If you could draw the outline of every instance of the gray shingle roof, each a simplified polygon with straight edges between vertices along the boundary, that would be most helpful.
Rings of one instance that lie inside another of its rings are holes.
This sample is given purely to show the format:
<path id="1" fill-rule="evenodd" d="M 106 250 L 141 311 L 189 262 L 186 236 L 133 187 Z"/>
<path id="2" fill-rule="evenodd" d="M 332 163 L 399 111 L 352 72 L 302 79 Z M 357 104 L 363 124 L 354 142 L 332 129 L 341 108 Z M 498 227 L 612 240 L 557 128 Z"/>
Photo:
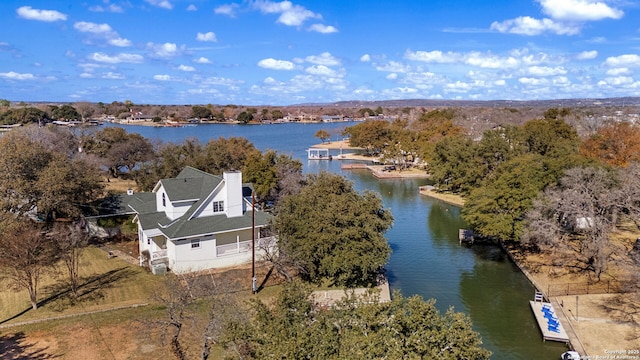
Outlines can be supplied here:
<path id="1" fill-rule="evenodd" d="M 139 221 L 144 230 L 157 228 L 169 238 L 174 239 L 231 231 L 235 229 L 246 229 L 252 226 L 252 211 L 246 211 L 242 216 L 230 218 L 223 214 L 189 219 L 208 197 L 223 181 L 222 177 L 209 174 L 187 166 L 175 179 L 162 179 L 161 183 L 171 201 L 177 201 L 190 200 L 195 201 L 187 212 L 181 217 L 172 221 L 162 212 L 156 212 L 155 193 L 138 193 L 139 201 L 131 205 L 138 214 Z M 261 227 L 270 223 L 272 217 L 270 214 L 256 210 L 255 217 L 255 226 Z M 140 196 L 144 194 L 151 194 L 151 196 L 146 195 Z"/>

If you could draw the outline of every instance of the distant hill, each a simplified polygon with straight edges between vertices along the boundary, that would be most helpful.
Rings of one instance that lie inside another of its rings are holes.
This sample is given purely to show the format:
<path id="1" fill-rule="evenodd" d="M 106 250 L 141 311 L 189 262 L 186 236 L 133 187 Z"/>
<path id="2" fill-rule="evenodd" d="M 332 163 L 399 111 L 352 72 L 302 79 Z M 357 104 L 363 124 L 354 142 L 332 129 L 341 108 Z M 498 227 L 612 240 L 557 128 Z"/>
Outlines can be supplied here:
<path id="1" fill-rule="evenodd" d="M 590 98 L 576 99 L 532 100 L 523 101 L 507 100 L 493 100 L 485 101 L 463 100 L 442 100 L 420 99 L 387 100 L 371 101 L 363 101 L 355 100 L 330 103 L 310 103 L 291 105 L 288 107 L 331 107 L 352 108 L 365 107 L 374 108 L 379 106 L 388 108 L 393 107 L 480 107 L 542 107 L 546 108 L 557 107 L 601 106 L 640 106 L 640 97 L 619 97 L 621 98 L 588 99 Z"/>

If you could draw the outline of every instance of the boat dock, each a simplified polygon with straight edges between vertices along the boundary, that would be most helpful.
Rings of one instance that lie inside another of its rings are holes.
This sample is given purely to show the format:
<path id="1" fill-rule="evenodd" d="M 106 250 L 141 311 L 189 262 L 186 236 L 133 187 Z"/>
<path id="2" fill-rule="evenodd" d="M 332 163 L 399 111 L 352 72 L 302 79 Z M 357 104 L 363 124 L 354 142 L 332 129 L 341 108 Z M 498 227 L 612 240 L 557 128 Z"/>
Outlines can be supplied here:
<path id="1" fill-rule="evenodd" d="M 563 342 L 568 344 L 570 342 L 567 334 L 552 304 L 548 302 L 538 301 L 530 301 L 530 305 L 540 329 L 544 340 Z"/>

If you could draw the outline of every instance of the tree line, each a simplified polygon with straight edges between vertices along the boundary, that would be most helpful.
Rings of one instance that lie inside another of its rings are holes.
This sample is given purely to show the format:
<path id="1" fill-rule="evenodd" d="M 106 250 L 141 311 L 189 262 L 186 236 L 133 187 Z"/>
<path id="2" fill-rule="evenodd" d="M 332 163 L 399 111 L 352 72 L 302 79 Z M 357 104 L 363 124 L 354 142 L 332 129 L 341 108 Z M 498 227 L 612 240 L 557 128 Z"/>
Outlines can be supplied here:
<path id="1" fill-rule="evenodd" d="M 390 304 L 372 304 L 353 298 L 345 300 L 332 310 L 321 307 L 310 299 L 307 285 L 328 282 L 339 287 L 371 286 L 377 284 L 391 252 L 384 234 L 392 225 L 393 217 L 376 193 L 358 193 L 344 177 L 327 173 L 303 175 L 301 162 L 273 151 L 261 152 L 244 138 L 212 139 L 204 145 L 195 139 L 179 143 L 155 143 L 121 128 L 109 127 L 93 133 L 74 132 L 67 128 L 27 126 L 0 136 L 0 151 L 7 156 L 0 157 L 0 188 L 8 195 L 0 199 L 3 218 L 0 224 L 0 273 L 13 287 L 27 290 L 33 308 L 37 309 L 39 281 L 55 267 L 66 269 L 68 288 L 76 296 L 81 285 L 79 275 L 80 257 L 89 240 L 79 220 L 92 203 L 105 196 L 104 181 L 116 177 L 134 178 L 141 190 L 150 190 L 157 180 L 175 176 L 186 165 L 216 174 L 226 170 L 241 169 L 246 181 L 252 182 L 260 203 L 275 203 L 273 230 L 280 237 L 276 247 L 266 247 L 268 264 L 287 281 L 274 306 L 258 302 L 233 302 L 219 289 L 206 289 L 197 294 L 191 278 L 168 276 L 168 288 L 158 297 L 168 316 L 158 321 L 172 334 L 170 349 L 177 358 L 188 358 L 192 349 L 182 330 L 185 323 L 210 299 L 211 313 L 206 326 L 195 333 L 202 338 L 201 356 L 206 359 L 213 349 L 231 358 L 262 358 L 269 356 L 331 358 L 368 358 L 390 353 L 443 358 L 458 358 L 463 355 L 481 359 L 489 356 L 465 315 L 451 311 L 441 315 L 430 301 L 396 295 Z M 380 340 L 374 348 L 369 340 L 372 336 Z M 414 340 L 416 336 L 432 339 L 427 342 Z"/>
<path id="2" fill-rule="evenodd" d="M 612 258 L 623 251 L 613 251 L 614 245 L 608 240 L 622 217 L 638 224 L 640 199 L 636 195 L 640 188 L 637 165 L 640 160 L 640 127 L 630 122 L 610 121 L 594 124 L 591 116 L 586 121 L 591 131 L 580 137 L 575 127 L 564 120 L 572 115 L 572 110 L 552 108 L 545 111 L 541 117 L 528 120 L 519 125 L 506 124 L 484 131 L 480 137 L 473 137 L 471 131 L 453 122 L 455 109 L 444 109 L 425 112 L 415 121 L 368 121 L 346 129 L 352 145 L 363 147 L 369 153 L 401 166 L 423 166 L 437 190 L 461 195 L 466 199 L 461 215 L 478 236 L 498 242 L 522 244 L 534 251 L 556 247 L 564 249 L 576 257 L 578 268 L 599 278 Z"/>

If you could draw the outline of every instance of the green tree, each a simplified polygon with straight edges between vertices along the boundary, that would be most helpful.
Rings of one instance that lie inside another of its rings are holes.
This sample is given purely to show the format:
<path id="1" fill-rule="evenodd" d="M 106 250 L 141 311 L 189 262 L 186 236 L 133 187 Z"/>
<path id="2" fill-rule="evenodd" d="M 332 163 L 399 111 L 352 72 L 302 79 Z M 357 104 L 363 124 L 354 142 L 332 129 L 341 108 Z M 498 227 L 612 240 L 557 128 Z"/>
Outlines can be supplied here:
<path id="1" fill-rule="evenodd" d="M 243 172 L 243 180 L 253 184 L 259 202 L 264 203 L 268 201 L 277 201 L 282 193 L 288 193 L 287 189 L 283 189 L 287 184 L 287 178 L 299 179 L 302 174 L 302 164 L 288 155 L 280 154 L 272 150 L 268 150 L 264 153 L 256 152 L 250 154 L 246 160 Z"/>
<path id="2" fill-rule="evenodd" d="M 131 173 L 136 166 L 149 160 L 153 157 L 153 146 L 148 140 L 139 134 L 135 133 L 128 133 L 124 128 L 108 127 L 83 140 L 88 153 L 96 155 L 103 159 L 111 177 L 116 178 L 125 170 Z"/>
<path id="3" fill-rule="evenodd" d="M 202 165 L 197 168 L 212 174 L 222 174 L 222 172 L 229 170 L 240 170 L 244 172 L 248 159 L 252 158 L 252 155 L 261 153 L 250 141 L 245 138 L 239 137 L 235 137 L 225 138 L 222 137 L 210 140 L 205 146 L 204 152 L 202 160 Z"/>
<path id="4" fill-rule="evenodd" d="M 364 299 L 348 297 L 331 309 L 321 308 L 310 299 L 310 291 L 303 284 L 294 281 L 285 285 L 274 306 L 270 307 L 259 301 L 253 301 L 253 319 L 251 323 L 227 327 L 233 330 L 226 334 L 224 344 L 226 349 L 245 349 L 244 358 L 315 359 L 476 359 L 489 359 L 491 353 L 481 347 L 483 341 L 473 329 L 468 317 L 451 309 L 444 314 L 439 313 L 433 300 L 425 301 L 418 296 L 406 298 L 398 293 L 394 294 L 392 302 L 378 303 L 374 294 Z"/>
<path id="5" fill-rule="evenodd" d="M 42 124 L 49 121 L 48 115 L 43 111 L 33 107 L 22 107 L 20 108 L 10 109 L 0 114 L 0 123 L 8 125 L 17 124 L 23 124 L 25 125 L 34 123 L 35 124 Z"/>
<path id="6" fill-rule="evenodd" d="M 323 143 L 331 138 L 331 134 L 327 131 L 323 129 L 319 129 L 314 135 L 314 137 L 319 138 Z"/>
<path id="7" fill-rule="evenodd" d="M 538 154 L 528 154 L 508 161 L 483 181 L 482 186 L 471 191 L 462 211 L 462 216 L 473 228 L 480 235 L 500 241 L 519 241 L 523 232 L 523 222 L 526 212 L 531 208 L 533 201 L 546 186 L 556 181 L 555 174 L 549 171 L 548 159 Z"/>
<path id="8" fill-rule="evenodd" d="M 248 123 L 253 120 L 253 116 L 251 113 L 244 111 L 237 115 L 237 121 L 244 124 Z"/>
<path id="9" fill-rule="evenodd" d="M 285 197 L 277 204 L 275 226 L 279 236 L 279 248 L 301 264 L 305 271 L 305 278 L 315 282 L 328 278 L 337 284 L 351 286 L 375 283 L 377 274 L 388 260 L 391 250 L 383 234 L 392 224 L 393 218 L 389 210 L 385 210 L 378 195 L 372 192 L 358 193 L 350 182 L 340 176 L 327 173 L 309 175 L 308 185 L 302 188 L 299 193 Z"/>
<path id="10" fill-rule="evenodd" d="M 0 159 L 0 192 L 6 195 L 0 198 L 0 205 L 3 210 L 18 214 L 24 214 L 36 211 L 46 218 L 58 216 L 75 218 L 81 214 L 80 206 L 96 199 L 102 193 L 102 186 L 99 181 L 97 168 L 88 163 L 81 157 L 71 159 L 68 155 L 47 147 L 47 142 L 40 138 L 30 138 L 30 129 L 25 128 L 11 132 L 0 137 L 0 151 L 3 155 Z"/>
<path id="11" fill-rule="evenodd" d="M 282 119 L 284 116 L 281 110 L 277 109 L 275 109 L 271 111 L 271 115 L 274 120 Z"/>
<path id="12" fill-rule="evenodd" d="M 76 120 L 81 119 L 81 116 L 76 109 L 76 108 L 69 104 L 65 104 L 59 107 L 57 106 L 50 106 L 50 110 L 52 118 L 58 120 Z"/>
<path id="13" fill-rule="evenodd" d="M 351 146 L 360 147 L 364 148 L 368 153 L 373 155 L 381 153 L 385 147 L 392 142 L 392 131 L 389 122 L 382 120 L 368 120 L 345 129 L 345 133 L 349 135 L 350 139 L 349 141 Z"/>
<path id="14" fill-rule="evenodd" d="M 191 113 L 190 117 L 194 118 L 203 119 L 208 119 L 212 116 L 212 112 L 211 111 L 208 107 L 198 106 L 192 106 Z"/>
<path id="15" fill-rule="evenodd" d="M 469 138 L 464 136 L 451 136 L 443 138 L 436 143 L 429 164 L 429 172 L 434 183 L 439 190 L 450 191 L 457 193 L 468 194 L 473 188 L 477 187 L 482 178 L 482 171 L 477 154 L 478 150 L 475 142 Z"/>
<path id="16" fill-rule="evenodd" d="M 0 107 L 5 108 L 9 108 L 11 103 L 10 102 L 9 100 L 5 99 L 0 99 Z"/>

